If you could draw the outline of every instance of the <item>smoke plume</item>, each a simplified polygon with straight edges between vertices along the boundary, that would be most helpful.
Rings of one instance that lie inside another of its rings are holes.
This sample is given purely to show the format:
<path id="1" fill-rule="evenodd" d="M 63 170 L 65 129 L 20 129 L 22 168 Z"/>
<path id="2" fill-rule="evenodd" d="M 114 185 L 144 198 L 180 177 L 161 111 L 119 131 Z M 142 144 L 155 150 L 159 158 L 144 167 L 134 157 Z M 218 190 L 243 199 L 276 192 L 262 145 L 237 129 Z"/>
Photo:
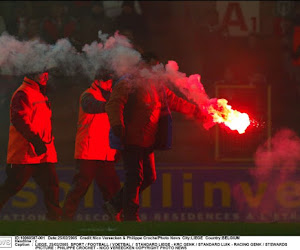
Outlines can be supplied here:
<path id="1" fill-rule="evenodd" d="M 103 70 L 114 71 L 115 75 L 119 78 L 125 74 L 129 74 L 133 75 L 137 86 L 141 84 L 145 87 L 149 86 L 149 82 L 154 83 L 166 83 L 171 84 L 181 92 L 189 100 L 194 102 L 202 111 L 203 115 L 209 116 L 208 111 L 208 106 L 216 103 L 217 99 L 209 99 L 202 84 L 200 75 L 196 74 L 188 76 L 184 73 L 180 72 L 176 61 L 169 61 L 166 65 L 160 64 L 151 67 L 144 62 L 140 53 L 134 49 L 129 39 L 117 31 L 112 37 L 99 31 L 98 35 L 100 42 L 95 41 L 90 44 L 85 44 L 79 52 L 74 48 L 68 39 L 60 39 L 53 45 L 46 44 L 38 40 L 30 41 L 19 41 L 14 37 L 4 33 L 0 38 L 0 73 L 12 75 L 24 75 L 53 69 L 57 69 L 65 75 L 70 76 L 81 74 L 86 76 L 92 80 L 99 71 Z M 211 121 L 203 124 L 206 129 L 216 124 Z"/>
<path id="2" fill-rule="evenodd" d="M 257 150 L 255 155 L 255 159 L 256 167 L 252 172 L 251 170 L 252 175 L 258 179 L 263 180 L 270 178 L 275 169 L 279 169 L 278 176 L 279 180 L 285 180 L 289 178 L 295 171 L 297 167 L 300 162 L 300 139 L 294 131 L 287 129 L 282 129 L 274 135 L 274 137 L 270 139 L 265 144 L 260 146 Z"/>
<path id="3" fill-rule="evenodd" d="M 287 129 L 282 129 L 275 134 L 275 135 L 262 145 L 259 146 L 255 154 L 255 167 L 249 171 L 253 186 L 256 190 L 252 192 L 252 203 L 246 202 L 244 197 L 241 193 L 240 186 L 236 186 L 234 190 L 234 194 L 238 207 L 240 211 L 258 216 L 262 214 L 269 215 L 269 220 L 281 220 L 280 214 L 285 214 L 288 210 L 296 207 L 300 204 L 299 200 L 300 188 L 296 171 L 300 163 L 300 139 L 294 131 Z M 278 218 L 274 219 L 275 214 Z"/>
<path id="4" fill-rule="evenodd" d="M 53 45 L 46 44 L 38 40 L 28 41 L 19 41 L 14 37 L 6 33 L 0 36 L 0 73 L 10 75 L 22 75 L 39 72 L 55 68 L 58 69 L 65 75 L 71 76 L 79 73 L 87 76 L 92 79 L 99 70 L 111 70 L 115 71 L 116 75 L 120 76 L 129 71 L 142 59 L 140 53 L 133 49 L 131 43 L 126 37 L 121 35 L 117 32 L 109 38 L 107 34 L 99 33 L 99 39 L 103 39 L 102 43 L 95 41 L 90 44 L 84 45 L 81 52 L 76 51 L 68 39 L 60 39 Z"/>

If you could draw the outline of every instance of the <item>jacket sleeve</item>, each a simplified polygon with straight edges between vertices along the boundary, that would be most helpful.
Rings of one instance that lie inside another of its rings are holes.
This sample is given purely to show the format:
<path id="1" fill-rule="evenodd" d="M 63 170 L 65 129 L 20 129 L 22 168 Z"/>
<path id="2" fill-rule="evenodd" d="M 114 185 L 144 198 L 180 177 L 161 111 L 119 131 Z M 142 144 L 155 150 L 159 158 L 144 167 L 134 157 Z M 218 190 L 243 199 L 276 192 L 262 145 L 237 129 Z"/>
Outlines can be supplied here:
<path id="1" fill-rule="evenodd" d="M 120 81 L 114 88 L 111 94 L 110 98 L 105 107 L 106 112 L 107 112 L 110 124 L 111 127 L 119 125 L 122 125 L 124 128 L 124 116 L 123 111 L 124 113 L 124 107 L 128 100 L 128 96 L 129 92 L 128 83 L 125 81 Z"/>
<path id="2" fill-rule="evenodd" d="M 97 100 L 91 93 L 85 93 L 82 95 L 81 102 L 81 106 L 83 110 L 85 113 L 94 114 L 101 113 L 105 113 L 105 106 L 106 102 Z"/>
<path id="3" fill-rule="evenodd" d="M 167 100 L 170 110 L 178 112 L 185 114 L 189 114 L 193 115 L 196 109 L 196 105 L 193 104 L 175 95 L 176 94 L 166 87 L 165 86 L 166 97 L 167 95 Z"/>
<path id="4" fill-rule="evenodd" d="M 30 142 L 32 141 L 32 139 L 36 137 L 36 134 L 32 131 L 31 127 L 30 116 L 32 111 L 28 101 L 27 95 L 22 91 L 18 91 L 13 97 L 11 101 L 11 107 L 10 111 L 11 121 L 12 124 L 17 130 L 19 132 L 24 136 L 24 138 Z"/>

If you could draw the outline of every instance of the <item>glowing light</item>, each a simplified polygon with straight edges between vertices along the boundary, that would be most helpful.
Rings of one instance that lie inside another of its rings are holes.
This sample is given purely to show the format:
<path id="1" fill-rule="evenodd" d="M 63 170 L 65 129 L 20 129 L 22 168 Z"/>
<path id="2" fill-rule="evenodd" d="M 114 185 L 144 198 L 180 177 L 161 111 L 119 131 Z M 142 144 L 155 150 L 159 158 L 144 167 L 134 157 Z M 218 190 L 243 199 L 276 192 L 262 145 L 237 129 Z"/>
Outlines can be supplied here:
<path id="1" fill-rule="evenodd" d="M 236 130 L 241 134 L 245 133 L 246 129 L 250 125 L 250 121 L 249 117 L 247 113 L 242 113 L 236 110 L 233 110 L 230 105 L 226 104 L 229 102 L 225 99 L 218 99 L 216 104 L 214 105 L 209 105 L 208 110 L 209 114 L 213 117 L 213 121 L 216 123 L 222 123 L 224 124 L 232 130 Z"/>

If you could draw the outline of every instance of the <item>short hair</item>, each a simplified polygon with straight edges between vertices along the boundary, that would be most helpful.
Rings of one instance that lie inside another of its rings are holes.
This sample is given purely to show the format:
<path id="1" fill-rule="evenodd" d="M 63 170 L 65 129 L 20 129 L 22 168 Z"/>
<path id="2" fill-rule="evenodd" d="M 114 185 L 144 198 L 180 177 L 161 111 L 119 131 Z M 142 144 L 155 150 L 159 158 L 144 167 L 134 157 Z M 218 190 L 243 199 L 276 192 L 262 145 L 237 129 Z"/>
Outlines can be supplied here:
<path id="1" fill-rule="evenodd" d="M 43 71 L 39 71 L 26 74 L 27 77 L 31 79 L 32 79 L 39 75 L 43 73 L 47 73 L 45 72 L 49 73 L 48 72 L 47 70 Z"/>
<path id="2" fill-rule="evenodd" d="M 97 71 L 95 75 L 95 79 L 100 79 L 105 80 L 105 81 L 113 78 L 114 72 L 112 70 L 106 69 L 101 69 Z"/>

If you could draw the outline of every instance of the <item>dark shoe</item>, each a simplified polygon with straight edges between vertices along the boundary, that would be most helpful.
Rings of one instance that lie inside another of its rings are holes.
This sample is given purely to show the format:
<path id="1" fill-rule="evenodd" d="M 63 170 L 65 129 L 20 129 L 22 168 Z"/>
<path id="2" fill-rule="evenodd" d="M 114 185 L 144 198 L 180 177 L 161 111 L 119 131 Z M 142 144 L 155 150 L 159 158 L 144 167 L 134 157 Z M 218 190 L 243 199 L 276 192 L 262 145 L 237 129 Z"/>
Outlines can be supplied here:
<path id="1" fill-rule="evenodd" d="M 105 212 L 109 215 L 112 221 L 121 221 L 120 214 L 119 210 L 118 212 L 117 210 L 111 202 L 108 201 L 104 203 L 102 207 Z"/>
<path id="2" fill-rule="evenodd" d="M 139 215 L 139 205 L 131 201 L 130 200 L 127 204 L 123 204 L 123 209 L 124 221 L 130 221 L 141 222 Z"/>

